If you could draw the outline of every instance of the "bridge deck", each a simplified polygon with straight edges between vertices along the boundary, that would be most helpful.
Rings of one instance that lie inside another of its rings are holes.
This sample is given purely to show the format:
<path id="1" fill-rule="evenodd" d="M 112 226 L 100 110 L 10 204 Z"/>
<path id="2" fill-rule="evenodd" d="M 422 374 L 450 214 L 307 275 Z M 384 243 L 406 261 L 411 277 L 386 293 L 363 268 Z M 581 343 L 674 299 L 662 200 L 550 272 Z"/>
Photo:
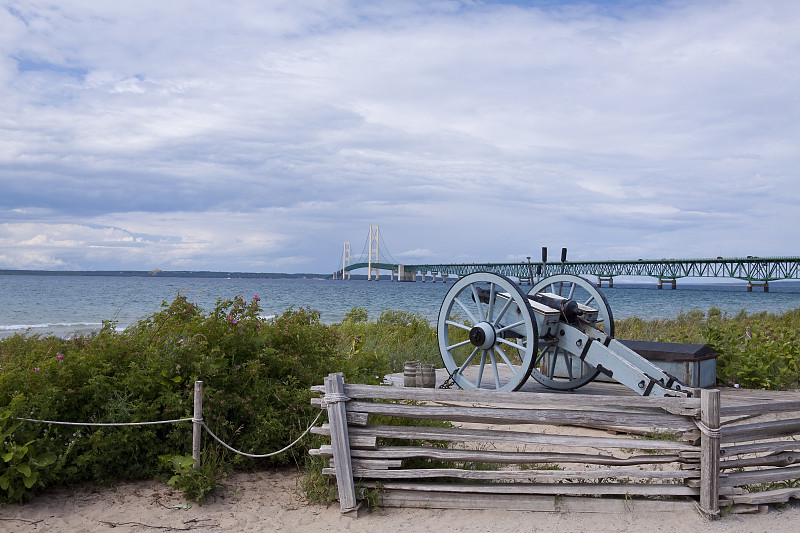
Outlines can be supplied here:
<path id="1" fill-rule="evenodd" d="M 520 279 L 539 278 L 562 273 L 578 275 L 592 275 L 605 280 L 620 276 L 638 276 L 656 278 L 660 280 L 673 280 L 686 277 L 739 279 L 759 283 L 772 281 L 800 279 L 800 257 L 776 257 L 774 258 L 682 259 L 619 261 L 589 261 L 449 264 L 430 264 L 402 265 L 406 272 L 421 273 L 434 273 L 461 277 L 476 271 L 488 271 Z M 398 272 L 401 265 L 388 263 L 372 263 L 373 268 Z M 367 263 L 355 263 L 346 267 L 345 272 L 369 267 Z"/>

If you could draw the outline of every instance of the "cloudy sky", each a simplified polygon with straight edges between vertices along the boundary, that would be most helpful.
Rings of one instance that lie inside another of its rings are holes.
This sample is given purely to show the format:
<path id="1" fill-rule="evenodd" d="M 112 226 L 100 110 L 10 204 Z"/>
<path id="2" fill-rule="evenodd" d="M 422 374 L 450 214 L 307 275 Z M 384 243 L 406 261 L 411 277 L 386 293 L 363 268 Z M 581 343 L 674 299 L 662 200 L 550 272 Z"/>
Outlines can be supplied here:
<path id="1" fill-rule="evenodd" d="M 491 1 L 469 0 L 284 1 L 126 0 L 0 0 L 0 269 L 159 269 L 328 273 L 340 266 L 343 242 L 350 240 L 354 262 L 365 248 L 370 224 L 379 224 L 383 250 L 401 263 L 519 261 L 549 245 L 554 257 L 566 245 L 571 259 L 800 255 L 800 3 L 795 0 L 569 0 Z"/>

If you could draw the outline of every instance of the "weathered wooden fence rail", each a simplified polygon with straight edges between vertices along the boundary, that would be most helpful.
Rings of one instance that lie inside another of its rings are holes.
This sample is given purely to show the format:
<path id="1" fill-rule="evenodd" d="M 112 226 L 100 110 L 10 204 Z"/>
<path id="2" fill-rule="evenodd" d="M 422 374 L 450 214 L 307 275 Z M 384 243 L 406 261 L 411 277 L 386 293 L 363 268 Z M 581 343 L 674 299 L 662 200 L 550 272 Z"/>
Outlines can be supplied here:
<path id="1" fill-rule="evenodd" d="M 605 396 L 550 393 L 463 391 L 345 384 L 340 374 L 330 374 L 323 386 L 312 389 L 325 395 L 311 403 L 328 411 L 329 423 L 314 431 L 331 437 L 331 444 L 310 452 L 330 459 L 324 474 L 335 475 L 342 512 L 357 509 L 357 497 L 366 490 L 373 490 L 381 506 L 533 510 L 585 512 L 615 512 L 631 508 L 666 511 L 695 507 L 712 516 L 719 514 L 720 505 L 743 510 L 763 503 L 798 496 L 790 490 L 745 494 L 745 486 L 800 477 L 792 454 L 800 449 L 787 436 L 800 432 L 800 420 L 751 421 L 754 415 L 764 415 L 764 402 L 721 407 L 719 390 L 704 390 L 699 398 L 646 398 L 635 396 Z M 786 414 L 800 406 L 800 402 L 769 402 L 769 413 Z"/>
<path id="2" fill-rule="evenodd" d="M 800 409 L 800 400 L 758 401 L 721 406 L 720 413 L 723 420 L 721 429 L 720 488 L 731 494 L 727 499 L 723 500 L 722 505 L 756 505 L 785 502 L 790 498 L 800 498 L 800 443 L 795 436 L 800 435 L 800 420 L 797 416 Z M 747 486 L 748 492 L 734 490 Z M 774 488 L 782 483 L 788 486 Z M 757 417 L 759 421 L 752 421 Z"/>

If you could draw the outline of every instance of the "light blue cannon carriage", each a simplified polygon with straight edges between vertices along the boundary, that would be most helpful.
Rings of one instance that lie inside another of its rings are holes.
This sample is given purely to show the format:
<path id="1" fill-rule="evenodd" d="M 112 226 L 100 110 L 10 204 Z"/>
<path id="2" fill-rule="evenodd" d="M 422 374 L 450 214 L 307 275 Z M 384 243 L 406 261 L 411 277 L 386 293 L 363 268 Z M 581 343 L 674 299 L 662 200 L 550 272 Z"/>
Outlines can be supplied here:
<path id="1" fill-rule="evenodd" d="M 526 294 L 516 283 L 504 276 L 487 272 L 477 272 L 459 279 L 446 294 L 438 318 L 438 335 L 440 351 L 451 382 L 464 389 L 481 389 L 511 391 L 518 390 L 530 376 L 546 387 L 559 390 L 572 390 L 587 384 L 603 373 L 643 396 L 692 396 L 692 391 L 679 381 L 614 338 L 613 315 L 603 294 L 588 281 L 578 276 L 563 274 L 548 277 L 535 284 Z"/>

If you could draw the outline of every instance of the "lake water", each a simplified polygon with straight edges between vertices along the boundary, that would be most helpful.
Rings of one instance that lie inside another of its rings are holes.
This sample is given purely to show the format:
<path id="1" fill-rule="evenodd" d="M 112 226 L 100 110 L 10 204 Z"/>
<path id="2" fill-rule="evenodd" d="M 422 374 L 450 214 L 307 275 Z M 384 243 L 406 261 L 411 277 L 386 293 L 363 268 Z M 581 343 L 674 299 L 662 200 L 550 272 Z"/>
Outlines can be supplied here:
<path id="1" fill-rule="evenodd" d="M 265 316 L 279 314 L 291 306 L 307 306 L 319 311 L 325 323 L 339 322 L 353 307 L 365 307 L 374 319 L 387 309 L 418 312 L 435 324 L 443 298 L 453 282 L 400 283 L 383 280 L 376 282 L 361 280 L 342 281 L 315 279 L 250 279 L 147 277 L 10 275 L 0 275 L 0 338 L 19 332 L 51 334 L 66 336 L 99 330 L 104 320 L 114 320 L 123 328 L 159 310 L 163 301 L 171 302 L 180 292 L 206 310 L 212 309 L 218 298 L 226 299 L 241 295 L 248 299 L 258 294 Z M 617 282 L 614 288 L 601 288 L 616 319 L 637 316 L 644 319 L 674 318 L 682 311 L 718 307 L 729 313 L 736 313 L 743 309 L 750 313 L 762 311 L 782 312 L 800 307 L 800 282 L 770 282 L 770 293 L 758 288 L 746 293 L 746 283 L 702 284 L 678 281 L 677 290 L 665 289 L 657 290 L 655 282 L 623 285 Z"/>

